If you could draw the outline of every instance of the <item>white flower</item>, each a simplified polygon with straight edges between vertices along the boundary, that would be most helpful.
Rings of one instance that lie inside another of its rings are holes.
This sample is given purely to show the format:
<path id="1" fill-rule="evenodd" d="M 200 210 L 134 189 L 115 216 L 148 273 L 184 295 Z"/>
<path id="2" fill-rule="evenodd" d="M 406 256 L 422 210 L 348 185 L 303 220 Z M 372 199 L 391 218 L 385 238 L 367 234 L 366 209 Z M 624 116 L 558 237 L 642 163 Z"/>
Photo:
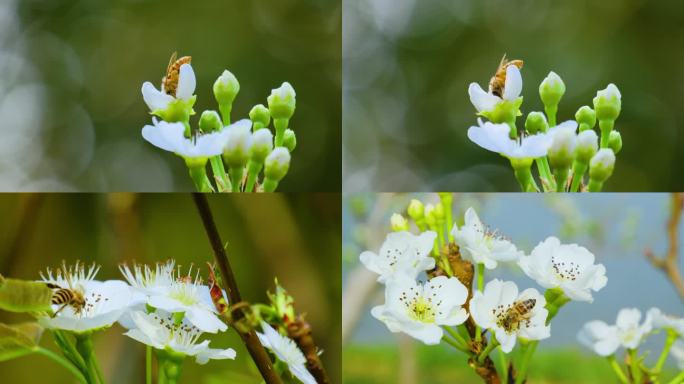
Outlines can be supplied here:
<path id="1" fill-rule="evenodd" d="M 198 364 L 205 364 L 210 359 L 235 359 L 236 353 L 232 348 L 225 349 L 217 349 L 209 348 L 209 340 L 198 342 L 202 332 L 184 319 L 181 323 L 174 322 L 173 314 L 160 310 L 148 314 L 142 311 L 136 311 L 130 314 L 135 327 L 129 330 L 126 335 L 142 343 L 161 350 L 168 349 L 187 356 L 194 356 Z"/>
<path id="2" fill-rule="evenodd" d="M 612 169 L 616 160 L 615 155 L 612 149 L 608 148 L 601 148 L 592 158 L 590 162 L 590 168 Z"/>
<path id="3" fill-rule="evenodd" d="M 207 134 L 203 134 L 190 138 L 185 137 L 185 127 L 181 122 L 169 123 L 164 121 L 158 122 L 153 118 L 154 125 L 146 125 L 142 130 L 142 134 L 143 138 L 155 146 L 183 157 L 192 159 L 197 158 L 206 158 L 221 154 L 226 143 L 226 129 L 219 132 L 214 132 Z"/>
<path id="4" fill-rule="evenodd" d="M 518 288 L 514 282 L 495 279 L 485 285 L 484 292 L 476 291 L 470 302 L 470 313 L 476 323 L 481 327 L 493 331 L 503 351 L 507 353 L 512 350 L 518 337 L 530 340 L 540 340 L 550 337 L 550 327 L 545 324 L 549 312 L 544 308 L 546 301 L 543 295 L 533 288 L 527 289 L 518 295 Z M 520 312 L 525 313 L 521 319 Z"/>
<path id="5" fill-rule="evenodd" d="M 549 237 L 537 245 L 529 256 L 522 257 L 518 263 L 524 272 L 544 288 L 560 288 L 568 298 L 578 301 L 593 302 L 592 291 L 598 291 L 606 285 L 607 280 L 605 267 L 601 264 L 594 264 L 595 258 L 593 254 L 585 248 L 574 244 L 561 244 L 557 237 Z"/>
<path id="6" fill-rule="evenodd" d="M 523 137 L 516 139 L 511 139 L 509 135 L 510 127 L 506 124 L 496 124 L 489 122 L 483 122 L 478 118 L 478 126 L 474 126 L 470 127 L 467 134 L 469 139 L 481 147 L 490 151 L 498 153 L 509 158 L 536 158 L 546 156 L 552 140 L 552 136 L 544 133 L 540 133 Z"/>
<path id="7" fill-rule="evenodd" d="M 227 135 L 227 140 L 223 149 L 224 157 L 229 164 L 244 165 L 249 158 L 249 154 L 252 144 L 251 121 L 248 119 L 243 119 L 225 128 L 224 129 Z"/>
<path id="8" fill-rule="evenodd" d="M 305 384 L 316 384 L 316 380 L 306 368 L 306 359 L 304 355 L 293 340 L 280 334 L 268 324 L 262 321 L 261 325 L 263 333 L 256 332 L 262 345 L 272 351 L 279 360 L 287 364 L 290 371 L 293 375 Z"/>
<path id="9" fill-rule="evenodd" d="M 676 359 L 677 365 L 680 370 L 684 370 L 684 341 L 680 340 L 676 340 L 672 347 L 670 351 L 671 355 Z"/>
<path id="10" fill-rule="evenodd" d="M 367 269 L 378 274 L 378 281 L 384 283 L 393 276 L 397 274 L 404 274 L 411 278 L 416 278 L 420 272 L 435 268 L 435 260 L 430 254 L 437 236 L 436 232 L 430 231 L 424 232 L 417 236 L 407 231 L 402 231 L 388 234 L 378 254 L 368 251 L 361 253 L 360 260 Z"/>
<path id="11" fill-rule="evenodd" d="M 486 268 L 491 269 L 495 268 L 499 262 L 514 261 L 523 256 L 523 252 L 517 250 L 516 246 L 509 241 L 493 232 L 483 225 L 474 209 L 469 207 L 465 214 L 465 224 L 459 229 L 455 223 L 451 233 L 454 237 L 456 243 L 459 247 L 461 254 L 478 264 L 484 264 Z"/>
<path id="12" fill-rule="evenodd" d="M 609 356 L 615 353 L 620 344 L 617 334 L 617 327 L 613 325 L 609 325 L 602 321 L 595 320 L 586 323 L 577 335 L 578 341 L 582 344 L 590 348 L 596 353 L 601 356 Z"/>
<path id="13" fill-rule="evenodd" d="M 149 82 L 145 82 L 142 87 L 142 92 L 144 100 L 151 111 L 163 110 L 167 109 L 170 103 L 177 99 L 186 100 L 190 99 L 194 93 L 196 85 L 196 80 L 194 72 L 190 64 L 184 64 L 180 66 L 178 80 L 177 88 L 175 93 L 175 97 L 166 93 L 162 83 L 162 89 L 158 90 Z"/>
<path id="14" fill-rule="evenodd" d="M 684 337 L 684 318 L 677 317 L 669 315 L 664 313 L 658 308 L 653 308 L 649 309 L 647 313 L 647 318 L 651 318 L 652 326 L 655 328 L 668 329 L 673 331 L 677 333 L 680 337 Z"/>
<path id="15" fill-rule="evenodd" d="M 132 296 L 130 288 L 125 282 L 118 280 L 98 281 L 94 279 L 100 267 L 93 265 L 86 270 L 82 264 L 78 263 L 74 266 L 68 267 L 64 265 L 54 273 L 49 268 L 46 275 L 41 274 L 42 280 L 53 287 L 56 297 L 59 289 L 66 290 L 60 293 L 73 295 L 74 299 L 70 304 L 52 304 L 53 316 L 39 316 L 38 321 L 43 327 L 78 332 L 86 332 L 110 326 L 120 318 L 128 308 Z"/>
<path id="16" fill-rule="evenodd" d="M 470 83 L 468 91 L 471 102 L 479 113 L 493 110 L 497 105 L 505 101 L 516 101 L 520 95 L 522 88 L 522 79 L 519 68 L 514 65 L 509 65 L 506 69 L 506 76 L 503 97 L 500 97 L 490 92 L 486 92 L 476 83 Z"/>
<path id="17" fill-rule="evenodd" d="M 189 276 L 192 271 L 190 268 L 187 275 L 181 275 L 180 271 L 176 271 L 174 262 L 170 261 L 164 264 L 158 264 L 154 270 L 146 266 L 134 265 L 133 270 L 125 265 L 120 267 L 122 274 L 131 285 L 137 294 L 132 303 L 134 305 L 146 304 L 170 313 L 184 313 L 184 317 L 189 322 L 204 332 L 216 333 L 227 329 L 227 325 L 219 319 L 211 297 L 209 287 L 202 284 L 201 278 Z M 121 325 L 130 326 L 125 321 Z"/>
<path id="18" fill-rule="evenodd" d="M 549 133 L 552 137 L 551 143 L 548 152 L 549 156 L 559 155 L 570 156 L 574 155 L 578 140 L 576 131 L 577 129 L 577 122 L 573 120 L 569 120 L 549 129 Z"/>
<path id="19" fill-rule="evenodd" d="M 403 276 L 399 276 L 387 282 L 385 293 L 385 304 L 372 308 L 371 312 L 372 316 L 385 323 L 391 332 L 403 332 L 419 340 L 428 345 L 438 344 L 442 338 L 443 333 L 442 325 L 454 326 L 463 323 L 468 317 L 467 312 L 461 307 L 467 299 L 468 292 L 464 285 L 455 277 L 438 276 L 423 284 L 418 283 L 413 279 Z"/>

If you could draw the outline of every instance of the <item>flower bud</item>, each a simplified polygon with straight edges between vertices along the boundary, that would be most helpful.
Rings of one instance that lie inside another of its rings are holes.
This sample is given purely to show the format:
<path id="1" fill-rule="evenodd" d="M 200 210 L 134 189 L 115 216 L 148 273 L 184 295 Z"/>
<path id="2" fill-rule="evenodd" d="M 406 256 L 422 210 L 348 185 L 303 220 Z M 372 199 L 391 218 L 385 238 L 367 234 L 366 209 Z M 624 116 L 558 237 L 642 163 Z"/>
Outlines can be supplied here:
<path id="1" fill-rule="evenodd" d="M 622 147 L 622 143 L 621 134 L 617 131 L 611 131 L 610 134 L 608 143 L 608 147 L 612 149 L 615 154 L 619 153 Z"/>
<path id="2" fill-rule="evenodd" d="M 296 94 L 294 89 L 288 82 L 284 82 L 280 87 L 272 90 L 270 96 L 268 96 L 267 100 L 270 113 L 273 119 L 290 119 L 295 112 L 296 102 Z"/>
<path id="3" fill-rule="evenodd" d="M 288 173 L 291 157 L 289 151 L 283 147 L 277 147 L 265 158 L 265 167 L 264 172 L 265 178 L 274 181 L 280 181 Z"/>
<path id="4" fill-rule="evenodd" d="M 430 228 L 435 227 L 437 223 L 436 216 L 434 212 L 435 208 L 435 206 L 431 204 L 426 204 L 424 208 L 424 211 L 425 221 Z"/>
<path id="5" fill-rule="evenodd" d="M 565 92 L 566 88 L 562 80 L 555 72 L 551 71 L 548 75 L 542 82 L 540 85 L 539 90 L 540 97 L 545 106 L 557 106 Z"/>
<path id="6" fill-rule="evenodd" d="M 589 164 L 590 160 L 596 153 L 598 149 L 598 136 L 594 130 L 589 129 L 581 132 L 577 136 L 577 144 L 575 152 L 576 158 L 578 161 L 584 164 Z"/>
<path id="7" fill-rule="evenodd" d="M 290 129 L 286 129 L 283 136 L 283 146 L 286 147 L 291 153 L 295 148 L 297 143 L 296 138 L 294 131 Z"/>
<path id="8" fill-rule="evenodd" d="M 575 133 L 574 123 L 572 127 L 561 127 L 553 133 L 552 142 L 548 151 L 548 155 L 551 166 L 555 168 L 569 168 L 574 160 L 576 145 L 577 147 L 577 137 Z"/>
<path id="9" fill-rule="evenodd" d="M 249 113 L 249 117 L 253 123 L 253 128 L 255 132 L 261 128 L 267 127 L 270 123 L 270 113 L 268 109 L 262 104 L 258 104 L 251 109 Z"/>
<path id="10" fill-rule="evenodd" d="M 416 199 L 412 199 L 409 204 L 407 211 L 409 216 L 410 217 L 415 221 L 417 222 L 424 219 L 424 206 L 422 202 Z"/>
<path id="11" fill-rule="evenodd" d="M 527 116 L 525 123 L 525 128 L 529 134 L 536 134 L 540 132 L 545 132 L 549 129 L 548 123 L 544 114 L 540 112 L 530 112 Z"/>
<path id="12" fill-rule="evenodd" d="M 221 76 L 214 82 L 213 89 L 214 95 L 219 105 L 232 105 L 233 102 L 240 89 L 239 83 L 235 76 L 228 70 L 224 70 Z"/>
<path id="13" fill-rule="evenodd" d="M 590 175 L 590 179 L 595 181 L 602 182 L 609 178 L 612 174 L 614 168 L 615 156 L 611 148 L 601 148 L 591 160 L 589 173 Z"/>
<path id="14" fill-rule="evenodd" d="M 575 116 L 576 120 L 579 125 L 579 131 L 581 132 L 594 127 L 596 123 L 596 115 L 595 111 L 588 106 L 583 106 L 576 112 Z"/>
<path id="15" fill-rule="evenodd" d="M 252 133 L 252 144 L 250 150 L 250 158 L 254 161 L 259 164 L 263 164 L 266 158 L 273 148 L 273 136 L 270 130 L 266 128 L 262 128 Z"/>
<path id="16" fill-rule="evenodd" d="M 204 133 L 208 133 L 221 130 L 223 126 L 218 112 L 211 110 L 205 110 L 201 115 L 199 123 L 200 130 Z"/>
<path id="17" fill-rule="evenodd" d="M 243 167 L 249 158 L 252 141 L 251 126 L 251 121 L 244 119 L 223 129 L 228 129 L 227 136 L 227 142 L 223 152 L 223 158 L 230 168 Z"/>
<path id="18" fill-rule="evenodd" d="M 437 223 L 443 223 L 445 219 L 445 210 L 443 205 L 441 202 L 436 204 L 435 205 L 433 212 L 435 216 Z"/>
<path id="19" fill-rule="evenodd" d="M 390 219 L 392 231 L 397 232 L 404 231 L 408 231 L 409 229 L 409 225 L 407 219 L 402 216 L 401 214 L 395 213 L 391 216 L 391 219 Z"/>
<path id="20" fill-rule="evenodd" d="M 606 89 L 598 91 L 596 96 L 593 100 L 594 108 L 596 112 L 596 117 L 599 121 L 604 120 L 616 120 L 621 110 L 621 94 L 617 87 L 612 83 L 607 86 Z"/>

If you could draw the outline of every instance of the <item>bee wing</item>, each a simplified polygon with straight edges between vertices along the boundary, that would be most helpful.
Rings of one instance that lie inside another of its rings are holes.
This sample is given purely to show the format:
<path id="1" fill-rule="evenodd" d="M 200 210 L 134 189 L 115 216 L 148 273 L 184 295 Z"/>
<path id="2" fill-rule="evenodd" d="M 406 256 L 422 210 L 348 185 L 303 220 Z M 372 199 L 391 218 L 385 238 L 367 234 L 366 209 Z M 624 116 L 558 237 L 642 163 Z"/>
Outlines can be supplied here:
<path id="1" fill-rule="evenodd" d="M 168 75 L 168 73 L 173 65 L 177 59 L 177 51 L 174 51 L 171 56 L 169 62 L 167 66 L 166 74 Z"/>

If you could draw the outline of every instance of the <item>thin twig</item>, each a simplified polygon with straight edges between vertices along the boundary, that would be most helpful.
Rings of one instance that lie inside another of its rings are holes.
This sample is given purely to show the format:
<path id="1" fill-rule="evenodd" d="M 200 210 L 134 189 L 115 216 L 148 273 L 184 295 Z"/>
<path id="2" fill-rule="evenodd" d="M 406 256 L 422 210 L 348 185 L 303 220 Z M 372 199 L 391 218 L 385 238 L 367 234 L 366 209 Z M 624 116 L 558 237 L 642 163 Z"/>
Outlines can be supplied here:
<path id="1" fill-rule="evenodd" d="M 682 211 L 684 207 L 684 194 L 680 193 L 673 193 L 672 198 L 671 213 L 667 225 L 667 234 L 669 243 L 666 255 L 661 257 L 657 256 L 649 249 L 645 250 L 645 255 L 654 267 L 661 270 L 668 278 L 671 282 L 682 300 L 684 300 L 684 281 L 678 267 L 679 263 L 679 243 L 678 238 L 679 226 L 681 221 Z"/>
<path id="2" fill-rule="evenodd" d="M 309 372 L 313 375 L 318 384 L 330 384 L 330 381 L 319 357 L 319 350 L 314 341 L 310 324 L 305 319 L 303 315 L 299 315 L 291 322 L 287 326 L 288 336 L 293 339 L 304 354 L 307 360 L 306 367 Z"/>
<path id="3" fill-rule="evenodd" d="M 200 193 L 193 193 L 193 198 L 204 226 L 206 232 L 211 245 L 224 282 L 226 286 L 228 296 L 231 303 L 240 303 L 242 300 L 237 284 L 221 239 L 217 229 L 207 200 L 205 195 Z M 282 380 L 274 370 L 269 356 L 257 337 L 254 330 L 244 331 L 234 327 L 241 338 L 258 369 L 267 384 L 282 384 Z M 235 321 L 240 321 L 244 316 L 243 311 L 235 311 L 233 315 Z"/>

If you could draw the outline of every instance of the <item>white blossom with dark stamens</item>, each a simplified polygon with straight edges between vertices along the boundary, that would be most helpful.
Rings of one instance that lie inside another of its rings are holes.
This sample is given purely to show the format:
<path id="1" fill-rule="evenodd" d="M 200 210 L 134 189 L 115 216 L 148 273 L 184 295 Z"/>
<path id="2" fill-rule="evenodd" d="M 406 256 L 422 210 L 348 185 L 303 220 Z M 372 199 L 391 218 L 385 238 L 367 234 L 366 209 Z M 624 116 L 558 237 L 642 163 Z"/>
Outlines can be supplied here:
<path id="1" fill-rule="evenodd" d="M 436 232 L 430 231 L 423 232 L 419 236 L 406 231 L 389 233 L 381 247 L 378 255 L 370 251 L 363 252 L 360 256 L 360 260 L 366 268 L 379 275 L 378 281 L 383 283 L 397 274 L 403 274 L 410 278 L 416 278 L 420 272 L 431 269 L 435 267 L 435 260 L 430 254 L 433 248 L 434 242 L 437 236 Z"/>

